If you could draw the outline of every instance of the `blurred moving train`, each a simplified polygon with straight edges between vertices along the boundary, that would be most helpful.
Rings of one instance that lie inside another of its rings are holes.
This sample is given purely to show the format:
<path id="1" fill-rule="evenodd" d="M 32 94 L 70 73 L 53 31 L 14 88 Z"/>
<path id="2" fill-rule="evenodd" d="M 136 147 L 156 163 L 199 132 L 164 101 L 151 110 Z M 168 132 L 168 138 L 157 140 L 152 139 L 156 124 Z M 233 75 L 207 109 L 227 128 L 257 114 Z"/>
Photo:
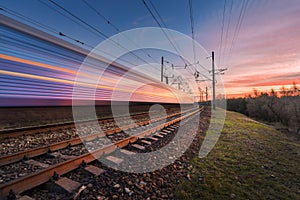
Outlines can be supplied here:
<path id="1" fill-rule="evenodd" d="M 31 106 L 68 106 L 72 105 L 72 98 L 77 98 L 78 102 L 84 106 L 86 99 L 94 98 L 96 104 L 100 105 L 106 102 L 115 101 L 174 103 L 194 103 L 193 97 L 186 94 L 143 74 L 134 71 L 130 68 L 116 62 L 109 63 L 112 61 L 102 56 L 93 56 L 89 66 L 89 70 L 78 73 L 81 65 L 90 52 L 82 48 L 55 37 L 49 34 L 14 20 L 2 15 L 1 16 L 1 22 L 0 87 L 0 107 Z M 90 78 L 95 78 L 95 71 L 102 70 L 102 75 L 98 85 L 89 82 Z M 79 83 L 75 81 L 78 74 L 85 74 L 86 82 L 80 81 Z M 74 97 L 74 85 L 79 85 L 76 92 L 76 97 Z"/>

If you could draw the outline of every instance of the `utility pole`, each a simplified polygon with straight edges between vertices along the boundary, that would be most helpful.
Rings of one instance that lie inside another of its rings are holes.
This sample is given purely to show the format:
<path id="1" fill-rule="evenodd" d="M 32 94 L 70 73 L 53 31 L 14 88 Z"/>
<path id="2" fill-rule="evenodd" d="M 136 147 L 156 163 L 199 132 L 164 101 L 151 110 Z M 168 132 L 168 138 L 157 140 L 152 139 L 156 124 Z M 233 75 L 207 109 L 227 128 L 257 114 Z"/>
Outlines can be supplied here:
<path id="1" fill-rule="evenodd" d="M 213 93 L 213 100 L 212 98 L 213 110 L 217 109 L 216 108 L 215 101 L 215 73 L 214 58 L 214 51 L 212 51 L 212 79 Z"/>
<path id="2" fill-rule="evenodd" d="M 208 89 L 206 85 L 206 103 L 208 100 Z"/>
<path id="3" fill-rule="evenodd" d="M 163 82 L 163 68 L 164 58 L 162 55 L 161 60 L 161 82 Z"/>
<path id="4" fill-rule="evenodd" d="M 166 84 L 169 84 L 169 78 L 174 78 L 174 75 L 170 77 L 168 76 L 164 76 L 166 79 Z"/>
<path id="5" fill-rule="evenodd" d="M 203 91 L 201 89 L 201 93 L 199 94 L 201 94 L 200 99 L 201 102 L 203 102 Z"/>
<path id="6" fill-rule="evenodd" d="M 181 85 L 180 81 L 178 84 L 178 89 L 180 90 L 181 89 L 180 85 Z"/>
<path id="7" fill-rule="evenodd" d="M 166 84 L 169 84 L 169 78 L 174 78 L 174 74 L 170 77 L 164 75 L 164 62 L 169 63 L 171 62 L 164 60 L 164 58 L 162 55 L 161 60 L 161 82 L 164 82 L 164 78 L 166 78 Z M 174 69 L 174 65 L 172 63 L 172 69 Z"/>
<path id="8" fill-rule="evenodd" d="M 166 84 L 169 84 L 169 78 L 174 78 L 174 73 L 173 75 L 169 77 L 170 76 L 164 76 L 166 79 Z"/>

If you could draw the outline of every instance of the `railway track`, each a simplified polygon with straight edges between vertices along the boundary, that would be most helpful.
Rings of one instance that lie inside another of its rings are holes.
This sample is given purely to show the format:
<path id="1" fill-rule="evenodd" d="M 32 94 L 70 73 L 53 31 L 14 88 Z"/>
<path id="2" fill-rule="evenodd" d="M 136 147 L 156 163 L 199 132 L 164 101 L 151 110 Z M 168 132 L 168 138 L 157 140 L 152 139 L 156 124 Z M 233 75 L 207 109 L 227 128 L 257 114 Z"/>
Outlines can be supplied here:
<path id="1" fill-rule="evenodd" d="M 43 146 L 36 148 L 23 151 L 20 151 L 16 153 L 1 156 L 0 159 L 0 166 L 6 165 L 23 159 L 24 157 L 27 158 L 31 158 L 48 152 L 55 151 L 65 148 L 69 146 L 72 146 L 80 144 L 84 141 L 88 142 L 96 139 L 97 138 L 102 138 L 105 136 L 109 136 L 122 131 L 122 130 L 126 130 L 139 127 L 139 126 L 143 126 L 147 124 L 155 122 L 181 114 L 181 113 L 177 112 L 175 113 L 174 113 L 164 117 L 160 117 L 152 120 L 146 119 L 147 120 L 142 120 L 137 123 L 109 129 L 104 131 L 100 133 L 93 134 L 82 137 L 77 137 L 48 145 Z M 186 110 L 183 114 L 190 111 L 191 110 Z M 115 127 L 115 125 L 112 126 Z"/>
<path id="2" fill-rule="evenodd" d="M 67 121 L 69 122 L 54 123 L 41 125 L 39 126 L 30 126 L 18 128 L 9 129 L 9 128 L 0 130 L 0 139 L 1 139 L 24 136 L 25 135 L 29 135 L 37 133 L 41 133 L 49 131 L 57 130 L 62 129 L 66 129 L 71 127 L 74 128 L 74 121 Z M 113 116 L 115 117 L 110 116 L 102 117 L 98 118 L 98 121 L 104 123 L 113 121 L 113 118 L 128 118 L 128 116 L 125 116 L 121 115 L 119 116 Z M 148 115 L 150 113 L 148 112 L 136 112 L 130 115 L 133 119 Z M 80 123 L 84 124 L 89 125 L 87 124 L 91 121 L 87 120 Z M 168 112 L 172 112 L 172 109 L 175 109 L 171 107 L 167 109 Z M 91 120 L 92 122 L 95 120 Z"/>
<path id="3" fill-rule="evenodd" d="M 187 110 L 182 113 L 177 112 L 170 114 L 165 117 L 159 117 L 155 119 L 141 121 L 137 124 L 129 125 L 119 128 L 109 129 L 101 133 L 84 136 L 83 138 L 75 138 L 46 146 L 41 147 L 34 149 L 19 152 L 15 154 L 7 155 L 1 157 L 0 162 L 1 169 L 10 168 L 17 163 L 21 163 L 19 168 L 24 162 L 26 166 L 36 166 L 27 174 L 20 174 L 11 180 L 7 181 L 0 185 L 0 198 L 3 199 L 12 191 L 18 194 L 48 181 L 55 174 L 63 175 L 79 167 L 83 163 L 87 164 L 95 160 L 95 159 L 121 149 L 131 144 L 133 144 L 139 140 L 168 127 L 201 111 L 201 109 L 193 109 Z M 132 136 L 124 134 L 122 130 L 131 129 L 136 128 L 136 134 Z M 84 147 L 82 141 L 84 141 L 85 145 L 94 145 L 96 149 L 89 153 Z M 164 136 L 160 134 L 156 134 L 152 136 L 148 138 L 155 141 Z M 112 141 L 107 144 L 103 141 L 96 143 L 106 136 Z M 155 126 L 149 126 L 150 123 L 163 121 L 161 120 L 167 120 L 163 123 L 159 123 Z M 174 130 L 174 126 L 170 129 L 165 131 L 164 134 L 167 134 L 170 130 Z M 143 148 L 143 146 L 137 144 L 135 148 Z M 142 140 L 147 144 L 152 143 L 147 140 Z M 81 155 L 76 155 L 71 152 L 75 152 Z M 112 162 L 117 161 L 112 158 Z"/>
<path id="4" fill-rule="evenodd" d="M 7 133 L 2 132 L 0 135 L 0 139 L 2 148 L 0 150 L 0 157 L 9 154 L 17 153 L 20 151 L 30 150 L 31 149 L 38 148 L 40 144 L 44 144 L 45 146 L 49 146 L 54 143 L 58 143 L 65 140 L 71 140 L 78 137 L 77 131 L 74 123 L 49 125 L 48 127 L 43 126 L 39 131 L 38 127 L 34 127 L 30 131 L 27 127 L 22 130 L 18 129 L 14 132 L 10 133 L 10 131 Z M 133 127 L 133 124 L 131 124 L 131 120 L 128 121 L 128 116 L 120 116 L 114 118 L 108 117 L 99 119 L 98 122 L 102 130 L 104 130 L 106 134 L 110 134 L 114 131 L 118 131 L 117 126 L 114 120 L 118 117 L 118 121 L 122 121 L 122 124 L 118 125 L 122 127 L 122 131 Z M 150 119 L 148 113 L 138 113 L 131 116 L 132 120 L 135 121 L 135 125 L 143 126 L 146 120 Z M 81 127 L 85 127 L 84 135 L 90 135 L 95 134 L 99 131 L 92 128 L 95 123 L 95 119 L 94 121 L 89 121 L 83 122 L 79 124 Z M 177 111 L 173 109 L 169 109 L 168 112 L 171 114 Z M 161 113 L 155 112 L 151 112 L 157 115 Z M 81 136 L 83 134 L 81 131 Z"/>

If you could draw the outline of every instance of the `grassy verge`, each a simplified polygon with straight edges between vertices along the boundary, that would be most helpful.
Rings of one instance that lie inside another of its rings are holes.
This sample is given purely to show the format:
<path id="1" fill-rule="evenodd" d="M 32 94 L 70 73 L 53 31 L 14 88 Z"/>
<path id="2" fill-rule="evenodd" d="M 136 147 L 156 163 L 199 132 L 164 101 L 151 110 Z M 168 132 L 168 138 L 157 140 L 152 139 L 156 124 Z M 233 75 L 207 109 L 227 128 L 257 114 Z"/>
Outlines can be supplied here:
<path id="1" fill-rule="evenodd" d="M 291 140 L 284 134 L 275 130 L 271 127 L 256 122 L 240 114 L 232 112 L 227 112 L 225 124 L 220 138 L 216 145 L 206 158 L 201 159 L 196 156 L 190 162 L 190 166 L 187 172 L 187 178 L 182 179 L 176 189 L 175 195 L 177 199 L 256 199 L 285 199 L 289 200 L 294 199 L 300 199 L 300 146 L 299 142 Z"/>

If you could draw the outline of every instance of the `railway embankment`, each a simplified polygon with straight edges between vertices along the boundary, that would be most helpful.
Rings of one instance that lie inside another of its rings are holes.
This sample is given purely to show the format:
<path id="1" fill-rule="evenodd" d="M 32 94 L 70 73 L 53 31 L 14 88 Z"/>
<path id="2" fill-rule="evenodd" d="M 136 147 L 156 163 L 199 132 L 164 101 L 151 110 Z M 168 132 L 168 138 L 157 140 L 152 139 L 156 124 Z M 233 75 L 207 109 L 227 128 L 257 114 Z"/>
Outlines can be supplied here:
<path id="1" fill-rule="evenodd" d="M 216 145 L 207 157 L 200 159 L 196 154 L 189 162 L 189 167 L 185 173 L 187 176 L 180 179 L 180 184 L 174 187 L 175 195 L 176 199 L 276 199 L 300 199 L 300 184 L 299 180 L 300 174 L 300 142 L 278 131 L 274 128 L 255 121 L 240 114 L 232 112 L 227 112 L 226 119 L 222 133 Z"/>

